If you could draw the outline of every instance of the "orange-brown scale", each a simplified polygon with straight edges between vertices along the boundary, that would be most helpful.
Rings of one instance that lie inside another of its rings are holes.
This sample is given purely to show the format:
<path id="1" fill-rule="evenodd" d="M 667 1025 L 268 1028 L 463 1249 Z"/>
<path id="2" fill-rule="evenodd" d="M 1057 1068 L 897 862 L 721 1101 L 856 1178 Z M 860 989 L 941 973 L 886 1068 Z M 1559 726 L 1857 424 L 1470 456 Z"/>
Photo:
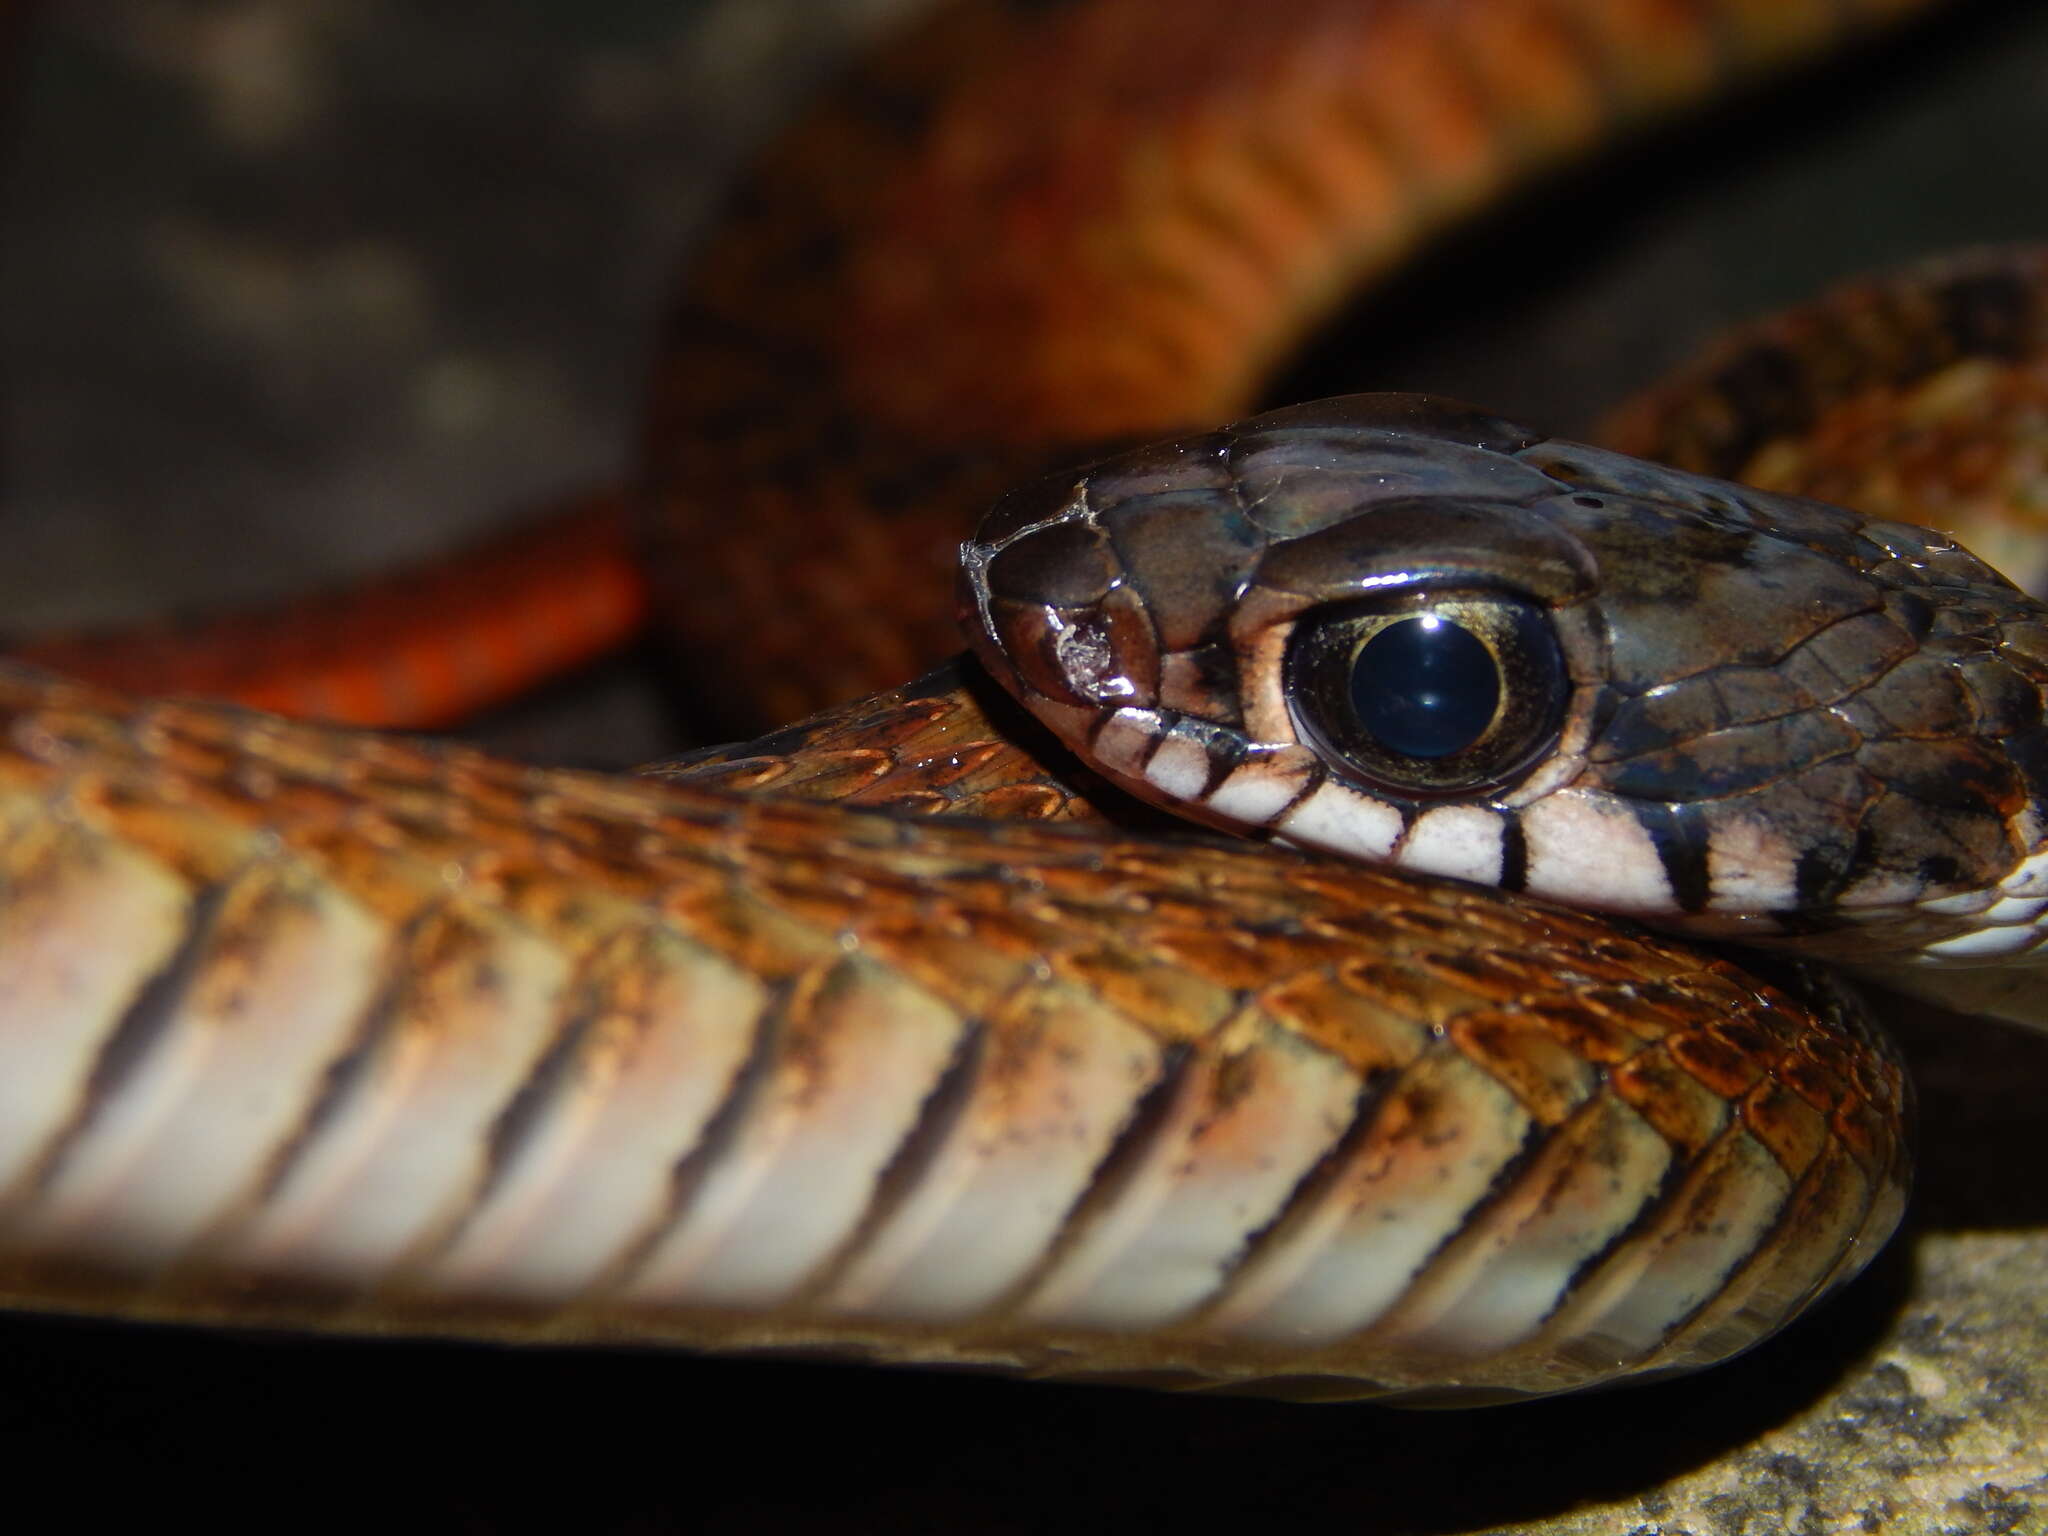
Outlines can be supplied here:
<path id="1" fill-rule="evenodd" d="M 622 646 L 645 625 L 649 600 L 644 572 L 634 551 L 628 498 L 600 493 L 483 544 L 374 583 L 239 614 L 30 639 L 8 647 L 14 657 L 127 692 L 211 696 L 302 718 L 389 728 L 442 726 L 519 695 L 535 684 Z"/>
<path id="2" fill-rule="evenodd" d="M 1241 415 L 1264 377 L 1352 287 L 1382 274 L 1427 235 L 1504 187 L 1635 122 L 1869 22 L 1915 8 L 1912 0 L 1852 6 L 1614 0 L 1308 0 L 1275 17 L 1231 0 L 1103 0 L 1054 7 L 961 0 L 853 76 L 785 136 L 741 186 L 685 288 L 647 434 L 664 611 L 692 653 L 717 657 L 712 685 L 731 707 L 777 719 L 895 680 L 951 646 L 936 566 L 972 515 L 1006 485 L 1100 445 Z"/>
<path id="3" fill-rule="evenodd" d="M 954 0 L 827 96 L 740 185 L 687 282 L 648 422 L 646 476 L 657 496 L 652 559 L 665 610 L 727 720 L 753 728 L 895 682 L 953 648 L 943 598 L 952 542 L 1003 488 L 1100 445 L 1240 415 L 1272 368 L 1354 287 L 1385 272 L 1432 232 L 1532 172 L 1593 147 L 1616 130 L 1933 0 L 1772 3 L 1730 0 L 1303 0 L 1280 25 L 1229 0 L 1097 0 L 1048 8 L 1005 0 Z M 218 696 L 292 713 L 389 727 L 445 724 L 619 643 L 642 623 L 647 599 L 613 497 L 522 551 L 518 537 L 375 588 L 268 613 L 31 644 L 20 653 L 113 687 Z"/>
<path id="4" fill-rule="evenodd" d="M 1159 812 L 1135 805 L 1069 756 L 978 670 L 955 661 L 911 682 L 853 703 L 830 708 L 752 741 L 691 752 L 641 769 L 650 776 L 709 787 L 841 803 L 902 815 L 969 815 L 996 820 L 1098 821 L 1107 805 L 1121 825 L 1164 824 Z"/>
<path id="5" fill-rule="evenodd" d="M 1738 1112 L 1806 1185 L 1796 1209 L 1850 1221 L 1902 1174 L 1894 1128 L 1860 1115 L 1865 1102 L 1894 1116 L 1902 1093 L 1896 1071 L 1832 1025 L 1824 1048 L 1799 1054 L 1789 1000 L 1717 961 L 1588 917 L 1245 846 L 1171 843 L 924 818 L 913 825 L 815 805 L 513 767 L 459 749 L 406 745 L 182 705 L 130 706 L 12 670 L 0 674 L 0 791 L 11 808 L 0 860 L 13 867 L 47 831 L 142 853 L 202 893 L 249 903 L 283 876 L 337 892 L 389 921 L 398 940 L 386 959 L 424 1027 L 479 983 L 477 937 L 504 916 L 561 949 L 580 979 L 561 1016 L 618 1019 L 563 1048 L 594 1052 L 634 1018 L 651 934 L 681 934 L 771 983 L 786 983 L 798 1035 L 821 1049 L 835 1025 L 815 1010 L 852 954 L 892 972 L 993 1033 L 985 1060 L 1025 1069 L 1039 1025 L 1038 988 L 1075 987 L 1162 1045 L 1219 1055 L 1213 1113 L 1228 1107 L 1233 1028 L 1247 1002 L 1370 1080 L 1415 1060 L 1417 1021 L 1437 1021 L 1443 1044 L 1514 1088 L 1540 1119 L 1599 1141 L 1612 1110 L 1572 1110 L 1589 1093 L 1668 1102 L 1680 1149 L 1699 1143 L 1696 1074 L 1661 1096 L 1626 1070 L 1644 1057 L 1686 1063 L 1685 1041 L 1712 1037 L 1745 1066 L 1715 1089 L 1745 1097 Z M 6 1267 L 14 1300 L 191 1315 L 241 1315 L 334 1324 L 655 1337 L 737 1347 L 804 1339 L 921 1358 L 1040 1360 L 1038 1335 L 998 1319 L 943 1336 L 794 1313 L 789 1318 L 498 1307 L 465 1312 L 388 1287 L 367 1301 L 213 1273 L 200 1254 L 154 1283 L 53 1251 L 16 1252 Z M 1599 1027 L 1553 1000 L 1528 1008 L 1523 978 L 1540 967 L 1570 986 L 1595 987 L 1627 967 L 1661 1004 L 1627 1030 Z M 1092 1340 L 1111 1359 L 1184 1369 L 1213 1346 Z M 1755 1262 L 1799 1294 L 1819 1283 L 1802 1213 L 1798 1241 Z M 1272 1356 L 1267 1368 L 1348 1369 L 1353 1355 Z M 1552 1365 L 1514 1365 L 1508 1376 L 1547 1390 L 1572 1376 Z M 1398 1089 L 1419 1127 L 1428 1120 L 1428 1074 Z M 225 986 L 234 975 L 232 942 L 198 974 Z M 1527 956 L 1504 968 L 1471 963 L 1511 945 Z M 1224 930 L 1244 940 L 1204 945 L 1195 936 Z"/>
<path id="6" fill-rule="evenodd" d="M 2040 531 L 2048 504 L 2048 247 L 1977 250 L 1846 285 L 1814 302 L 1738 329 L 1714 343 L 1699 359 L 1613 415 L 1602 437 L 1624 452 L 1773 490 L 1831 501 L 1876 516 L 1924 523 L 1948 532 L 2029 592 L 2048 592 Z"/>

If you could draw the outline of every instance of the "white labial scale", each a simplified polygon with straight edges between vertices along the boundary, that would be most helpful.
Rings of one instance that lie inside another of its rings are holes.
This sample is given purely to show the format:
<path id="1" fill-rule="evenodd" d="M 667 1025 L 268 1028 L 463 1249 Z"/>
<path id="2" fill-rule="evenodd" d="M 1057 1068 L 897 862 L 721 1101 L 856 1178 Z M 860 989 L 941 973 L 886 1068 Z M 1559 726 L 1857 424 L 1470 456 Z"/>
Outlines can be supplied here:
<path id="1" fill-rule="evenodd" d="M 2016 957 L 2048 941 L 2048 936 L 2032 925 L 2023 925 L 1979 927 L 1932 942 L 1923 947 L 1928 956 L 1948 960 L 2002 959 Z"/>
<path id="2" fill-rule="evenodd" d="M 1769 1234 L 1791 1187 L 1781 1167 L 1753 1136 L 1739 1129 L 1725 1132 L 1687 1175 L 1684 1186 L 1642 1232 L 1633 1235 L 1543 1328 L 1553 1347 L 1596 1360 L 1643 1358 L 1694 1313 Z"/>
<path id="3" fill-rule="evenodd" d="M 670 933 L 644 937 L 635 958 L 649 975 L 634 1013 L 610 1012 L 595 1020 L 567 1070 L 571 1080 L 551 1097 L 544 1124 L 527 1135 L 485 1200 L 419 1281 L 436 1290 L 531 1301 L 571 1297 L 586 1287 L 666 1208 L 677 1163 L 694 1147 L 744 1065 L 769 996 L 764 984 L 707 949 Z"/>
<path id="4" fill-rule="evenodd" d="M 438 951 L 435 963 L 389 998 L 365 1057 L 344 1069 L 335 1101 L 320 1110 L 306 1144 L 296 1148 L 276 1188 L 221 1244 L 220 1262 L 310 1283 L 359 1286 L 385 1277 L 413 1244 L 455 1215 L 484 1175 L 491 1129 L 554 1036 L 570 964 L 560 952 L 502 913 L 451 902 L 416 938 Z"/>
<path id="5" fill-rule="evenodd" d="M 1596 795 L 1566 790 L 1532 804 L 1520 813 L 1526 853 L 1526 890 L 1533 894 L 1630 911 L 1667 912 L 1676 908 L 1676 897 L 1649 833 L 1627 808 Z"/>
<path id="6" fill-rule="evenodd" d="M 0 1192 L 22 1180 L 78 1108 L 101 1049 L 148 980 L 173 955 L 185 931 L 192 896 L 185 884 L 156 862 L 107 839 L 44 818 L 0 848 L 7 898 L 0 906 Z M 120 944 L 106 944 L 109 932 L 124 935 Z"/>
<path id="7" fill-rule="evenodd" d="M 2027 856 L 1999 885 L 1998 889 L 2003 895 L 2023 898 L 2048 897 L 2048 849 L 2042 849 Z"/>
<path id="8" fill-rule="evenodd" d="M 1371 1332 L 1376 1343 L 1402 1342 L 1471 1359 L 1492 1354 L 1527 1338 L 1561 1300 L 1575 1273 L 1635 1219 L 1655 1194 L 1672 1158 L 1669 1144 L 1636 1113 L 1612 1097 L 1597 1098 L 1553 1132 L 1540 1153 L 1427 1270 L 1398 1309 Z"/>
<path id="9" fill-rule="evenodd" d="M 1721 822 L 1711 833 L 1708 852 L 1709 907 L 1735 911 L 1781 911 L 1795 905 L 1799 853 L 1785 837 L 1762 819 L 1748 817 Z"/>
<path id="10" fill-rule="evenodd" d="M 1210 757 L 1198 744 L 1185 738 L 1169 735 L 1162 742 L 1145 767 L 1144 776 L 1147 782 L 1173 800 L 1188 804 L 1201 804 L 1211 771 Z"/>
<path id="11" fill-rule="evenodd" d="M 1927 898 L 1914 904 L 1920 911 L 1947 916 L 1977 916 L 1986 912 L 2000 900 L 1995 887 L 1958 892 L 1945 896 Z"/>
<path id="12" fill-rule="evenodd" d="M 1401 867 L 1435 875 L 1498 886 L 1503 868 L 1504 820 L 1501 814 L 1479 806 L 1447 806 L 1424 812 L 1410 828 L 1399 849 L 1396 861 Z"/>
<path id="13" fill-rule="evenodd" d="M 1289 843 L 1382 862 L 1392 856 L 1404 829 L 1403 817 L 1397 808 L 1327 780 L 1288 812 L 1277 824 L 1277 830 Z"/>
<path id="14" fill-rule="evenodd" d="M 1050 1324 L 1092 1328 L 1142 1328 L 1168 1325 L 1214 1295 L 1250 1236 L 1271 1222 L 1297 1184 L 1345 1132 L 1361 1085 L 1357 1076 L 1336 1058 L 1262 1021 L 1256 1043 L 1239 1049 L 1210 1044 L 1189 1061 L 1138 1161 L 1121 1171 L 1108 1197 L 1088 1212 L 1075 1238 L 1021 1307 L 1019 1315 Z"/>
<path id="15" fill-rule="evenodd" d="M 1145 765 L 1155 743 L 1165 736 L 1168 728 L 1164 719 L 1154 711 L 1122 707 L 1100 724 L 1091 741 L 1077 747 L 1085 758 L 1105 772 L 1139 782 L 1145 782 Z"/>
<path id="16" fill-rule="evenodd" d="M 2048 897 L 2022 897 L 2003 896 L 1984 911 L 1983 916 L 1986 922 L 2002 925 L 2038 926 L 2043 911 L 2048 909 Z"/>
<path id="17" fill-rule="evenodd" d="M 743 1110 L 741 1122 L 674 1221 L 616 1292 L 626 1304 L 659 1306 L 770 1307 L 782 1302 L 842 1246 L 870 1205 L 884 1166 L 918 1122 L 920 1109 L 950 1061 L 961 1025 L 954 1012 L 921 989 L 862 959 L 841 961 L 796 1018 L 787 1022 L 774 1059 Z"/>
<path id="18" fill-rule="evenodd" d="M 1284 1219 L 1234 1277 L 1222 1302 L 1203 1320 L 1216 1331 L 1272 1343 L 1308 1346 L 1342 1337 L 1369 1325 L 1398 1302 L 1432 1253 L 1454 1236 L 1505 1166 L 1519 1153 L 1531 1120 L 1514 1097 L 1491 1076 L 1446 1046 L 1404 1071 L 1376 1106 L 1370 1130 L 1308 1203 Z"/>
<path id="19" fill-rule="evenodd" d="M 915 1184 L 860 1245 L 856 1257 L 816 1302 L 822 1310 L 906 1321 L 946 1321 L 979 1313 L 1017 1285 L 1046 1256 L 1056 1233 L 1163 1066 L 1159 1044 L 1080 988 L 1033 988 L 991 1018 L 966 1103 L 939 1146 L 924 1159 Z"/>
<path id="20" fill-rule="evenodd" d="M 1217 814 L 1248 827 L 1272 825 L 1300 793 L 1311 770 L 1305 753 L 1295 748 L 1285 752 L 1247 757 L 1207 798 L 1206 804 Z"/>
<path id="21" fill-rule="evenodd" d="M 15 1230 L 25 1240 L 137 1268 L 159 1264 L 184 1251 L 251 1188 L 315 1100 L 329 1067 L 346 1049 L 376 994 L 388 931 L 354 902 L 288 866 L 253 866 L 234 880 L 210 915 L 186 978 L 161 1021 L 150 1021 L 140 1058 L 119 1072 Z"/>
<path id="22" fill-rule="evenodd" d="M 2048 925 L 2041 920 L 2048 907 L 2048 895 L 2011 893 L 2008 887 L 2016 886 L 2023 891 L 2033 891 L 2034 882 L 2015 873 L 1998 887 L 1924 900 L 1915 905 L 1923 912 L 1974 919 L 1973 925 L 1965 931 L 1922 945 L 1922 960 L 1935 963 L 1959 961 L 2017 959 L 2048 943 Z"/>

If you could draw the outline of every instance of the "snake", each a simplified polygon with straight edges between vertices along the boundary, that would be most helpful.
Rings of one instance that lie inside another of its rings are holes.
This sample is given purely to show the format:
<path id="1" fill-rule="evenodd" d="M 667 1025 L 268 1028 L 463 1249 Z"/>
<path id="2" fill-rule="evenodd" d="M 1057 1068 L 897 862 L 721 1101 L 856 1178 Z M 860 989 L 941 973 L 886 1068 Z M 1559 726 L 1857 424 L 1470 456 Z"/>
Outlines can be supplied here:
<path id="1" fill-rule="evenodd" d="M 0 1288 L 11 1305 L 189 1319 L 836 1354 L 1057 1377 L 1426 1404 L 1492 1401 L 1698 1367 L 1746 1348 L 1863 1267 L 1896 1221 L 1907 1183 L 1902 1069 L 1821 960 L 2020 1013 L 2048 890 L 2040 820 L 2042 607 L 1942 534 L 1581 447 L 1444 402 L 1380 396 L 1292 409 L 1063 470 L 999 501 L 964 549 L 958 599 L 977 660 L 636 780 L 527 768 L 468 751 L 181 701 L 137 701 L 11 663 L 0 679 Z M 1216 15 L 1224 45 L 1168 60 L 1147 6 L 961 4 L 855 79 L 763 161 L 682 305 L 650 432 L 668 604 L 685 627 L 750 637 L 722 680 L 791 713 L 923 652 L 919 611 L 841 643 L 781 618 L 848 619 L 866 566 L 928 571 L 926 513 L 1099 445 L 1229 416 L 1294 336 L 1428 229 L 1624 123 L 1896 9 L 1455 4 L 1307 7 L 1286 33 Z M 1104 235 L 1099 200 L 1129 190 L 1094 149 L 1112 129 L 1146 167 L 1183 161 L 1143 130 L 1162 117 L 1206 151 L 1242 101 L 1102 89 L 1136 58 L 1272 89 L 1321 159 L 1289 159 L 1277 128 L 1197 158 L 1166 212 L 1213 239 L 1196 257 Z M 1057 77 L 1091 102 L 1049 160 L 1013 156 L 1021 102 Z M 701 559 L 675 508 L 740 508 L 751 537 L 740 568 Z M 903 369 L 913 317 L 944 314 L 947 347 Z M 1010 72 L 936 95 L 961 58 L 999 58 Z M 1163 830 L 1125 794 L 1246 840 Z M 996 229 L 1001 259 L 960 261 L 952 241 Z M 1738 940 L 1778 957 L 1741 965 L 1691 939 Z M 833 516 L 851 498 L 910 513 L 879 524 Z M 1043 348 L 989 369 L 998 332 Z M 796 652 L 828 661 L 822 693 L 797 680 Z M 747 573 L 767 567 L 796 595 L 767 603 Z"/>

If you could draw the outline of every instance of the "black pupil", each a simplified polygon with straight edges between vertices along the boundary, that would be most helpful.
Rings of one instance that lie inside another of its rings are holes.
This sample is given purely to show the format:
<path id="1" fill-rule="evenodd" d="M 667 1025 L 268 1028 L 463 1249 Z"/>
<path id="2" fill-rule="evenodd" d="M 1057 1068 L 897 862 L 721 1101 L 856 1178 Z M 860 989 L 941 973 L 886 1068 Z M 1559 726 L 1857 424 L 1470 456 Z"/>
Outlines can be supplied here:
<path id="1" fill-rule="evenodd" d="M 1471 746 L 1492 723 L 1500 700 L 1499 669 L 1490 651 L 1465 628 L 1437 617 L 1424 615 L 1391 624 L 1378 631 L 1355 655 L 1350 684 L 1351 701 L 1360 725 L 1388 750 L 1411 758 L 1434 759 L 1449 756 Z"/>

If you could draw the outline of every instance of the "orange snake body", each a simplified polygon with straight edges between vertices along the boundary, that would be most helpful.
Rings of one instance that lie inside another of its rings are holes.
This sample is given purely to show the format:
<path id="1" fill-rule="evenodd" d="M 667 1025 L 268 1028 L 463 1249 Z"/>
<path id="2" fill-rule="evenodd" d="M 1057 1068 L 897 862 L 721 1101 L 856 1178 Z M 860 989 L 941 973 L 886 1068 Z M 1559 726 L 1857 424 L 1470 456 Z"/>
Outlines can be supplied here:
<path id="1" fill-rule="evenodd" d="M 949 602 L 952 550 L 978 510 L 1016 483 L 1114 444 L 1210 425 L 1250 410 L 1260 385 L 1351 293 L 1399 268 L 1434 233 L 1636 128 L 1926 6 L 1927 0 L 1393 0 L 1298 0 L 1280 25 L 1228 0 L 1173 5 L 1167 26 L 1155 0 L 1046 5 L 950 0 L 803 113 L 742 179 L 687 273 L 657 369 L 638 483 L 380 590 L 198 625 L 33 642 L 14 648 L 22 658 L 133 693 L 192 692 L 347 724 L 442 725 L 617 641 L 647 617 L 647 580 L 720 725 L 751 731 L 901 680 L 957 646 Z M 890 592 L 888 623 L 873 622 L 871 593 Z"/>
<path id="2" fill-rule="evenodd" d="M 4 681 L 0 1048 L 17 1064 L 4 1114 L 6 1290 L 20 1303 L 174 1316 L 854 1352 L 1076 1376 L 1434 1399 L 1530 1394 L 1721 1357 L 1860 1264 L 1899 1200 L 1898 1070 L 1850 1024 L 1674 943 L 1506 898 L 1246 849 L 1021 827 L 912 828 L 773 797 L 590 779 L 179 704 L 133 706 L 12 671 Z M 1234 3 L 1181 8 L 1188 45 L 1161 47 L 1155 6 L 1104 0 L 1085 5 L 960 4 L 847 87 L 768 158 L 699 262 L 658 392 L 649 446 L 667 610 L 694 639 L 749 639 L 720 682 L 780 714 L 908 669 L 935 645 L 939 607 L 869 623 L 870 576 L 932 592 L 933 523 L 1074 449 L 1228 416 L 1341 293 L 1516 177 L 1849 26 L 1907 6 L 1583 5 L 1562 0 L 1299 6 L 1284 30 Z M 1260 1333 L 1230 1278 L 1261 1239 L 1343 1227 L 1351 1186 L 1459 1176 L 1475 1201 L 1372 1328 L 1309 1340 Z M 1600 1283 L 1483 1355 L 1436 1325 L 1503 1278 L 1502 1257 L 1640 1149 L 1639 1123 L 1679 1153 L 1634 1248 L 1604 1229 L 1579 1256 Z M 1778 1182 L 1744 1208 L 1754 1237 L 1668 1329 L 1622 1326 L 1628 1284 L 1679 1264 L 1723 1189 L 1761 1169 Z M 738 770 L 822 798 L 857 798 L 907 758 L 860 726 L 823 777 L 764 749 Z M 1210 1249 L 1171 1326 L 1130 1330 L 1132 1276 L 1202 1221 Z M 909 695 L 905 739 L 947 729 L 957 778 L 1003 756 L 968 724 Z M 707 508 L 748 527 L 736 565 L 713 564 L 694 529 Z M 1426 1163 L 1404 1147 L 1498 1140 Z M 1564 975 L 1577 995 L 1539 997 L 1531 980 Z"/>

